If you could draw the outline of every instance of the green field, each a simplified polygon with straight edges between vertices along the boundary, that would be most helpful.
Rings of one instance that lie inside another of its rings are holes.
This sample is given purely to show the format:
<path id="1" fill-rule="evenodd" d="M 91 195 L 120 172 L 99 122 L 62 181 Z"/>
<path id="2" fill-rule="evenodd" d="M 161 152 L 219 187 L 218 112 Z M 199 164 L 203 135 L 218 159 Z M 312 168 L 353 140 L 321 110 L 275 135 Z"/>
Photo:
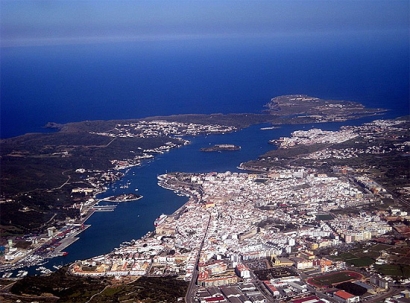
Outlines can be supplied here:
<path id="1" fill-rule="evenodd" d="M 364 257 L 358 258 L 346 260 L 346 262 L 357 267 L 365 267 L 369 266 L 375 262 L 376 261 L 372 258 L 368 256 L 366 256 Z"/>
<path id="2" fill-rule="evenodd" d="M 410 278 L 410 265 L 398 264 L 384 264 L 382 265 L 375 265 L 376 270 L 382 274 L 391 276 L 396 277 Z"/>
<path id="3" fill-rule="evenodd" d="M 331 260 L 339 261 L 343 261 L 350 265 L 358 267 L 366 267 L 372 265 L 375 261 L 381 254 L 381 251 L 391 249 L 392 245 L 378 244 L 371 246 L 366 246 L 359 244 L 359 246 L 353 249 L 348 252 L 343 253 L 337 256 L 333 256 Z"/>
<path id="4" fill-rule="evenodd" d="M 344 253 L 339 255 L 339 259 L 345 261 L 350 259 L 354 259 L 357 258 L 356 255 L 352 254 L 354 253 L 348 252 L 346 253 Z"/>
<path id="5" fill-rule="evenodd" d="M 388 276 L 410 278 L 410 260 L 409 245 L 405 244 L 398 246 L 383 244 L 371 244 L 357 243 L 356 247 L 347 252 L 342 253 L 336 256 L 330 256 L 331 259 L 335 261 L 343 261 L 350 265 L 357 267 L 367 267 L 373 264 L 378 273 Z M 382 255 L 382 250 L 389 254 L 389 262 L 392 264 L 386 264 L 380 265 L 374 264 L 376 259 Z"/>
<path id="6" fill-rule="evenodd" d="M 323 275 L 316 277 L 310 278 L 306 281 L 310 284 L 319 287 L 325 287 L 353 280 L 358 280 L 364 277 L 360 274 L 352 271 L 342 271 L 344 272 L 339 272 L 328 274 Z"/>
<path id="7" fill-rule="evenodd" d="M 381 252 L 379 251 L 386 250 L 392 248 L 392 246 L 391 245 L 381 244 L 377 244 L 371 248 L 371 250 Z"/>

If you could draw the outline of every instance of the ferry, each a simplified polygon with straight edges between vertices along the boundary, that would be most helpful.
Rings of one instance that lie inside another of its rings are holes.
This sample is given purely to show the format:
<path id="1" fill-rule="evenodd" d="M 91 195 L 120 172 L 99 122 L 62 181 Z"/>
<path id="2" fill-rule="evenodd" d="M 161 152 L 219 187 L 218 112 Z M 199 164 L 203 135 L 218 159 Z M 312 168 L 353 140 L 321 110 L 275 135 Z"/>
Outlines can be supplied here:
<path id="1" fill-rule="evenodd" d="M 154 226 L 158 226 L 160 224 L 164 222 L 164 221 L 167 217 L 167 215 L 163 214 L 161 214 L 154 222 Z"/>
<path id="2" fill-rule="evenodd" d="M 114 211 L 114 210 L 116 207 L 116 205 L 95 205 L 93 208 L 93 210 L 98 212 L 105 211 Z"/>
<path id="3" fill-rule="evenodd" d="M 272 126 L 270 127 L 263 127 L 259 129 L 261 130 L 271 130 L 280 128 L 280 126 Z"/>
<path id="4" fill-rule="evenodd" d="M 143 198 L 143 196 L 137 194 L 131 193 L 127 194 L 124 194 L 116 196 L 111 196 L 104 199 L 101 201 L 118 202 L 123 202 L 134 201 L 139 200 Z"/>

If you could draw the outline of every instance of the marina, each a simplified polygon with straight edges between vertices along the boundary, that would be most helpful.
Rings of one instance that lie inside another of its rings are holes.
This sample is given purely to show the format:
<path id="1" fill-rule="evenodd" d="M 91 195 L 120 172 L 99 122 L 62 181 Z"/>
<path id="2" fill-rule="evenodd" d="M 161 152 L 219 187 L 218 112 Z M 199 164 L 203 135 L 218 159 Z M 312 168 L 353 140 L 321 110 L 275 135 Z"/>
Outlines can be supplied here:
<path id="1" fill-rule="evenodd" d="M 10 278 L 11 277 L 13 273 L 11 272 L 5 272 L 2 276 L 2 278 Z"/>
<path id="2" fill-rule="evenodd" d="M 17 277 L 25 277 L 28 273 L 28 271 L 23 270 L 19 270 L 18 275 L 17 273 Z"/>

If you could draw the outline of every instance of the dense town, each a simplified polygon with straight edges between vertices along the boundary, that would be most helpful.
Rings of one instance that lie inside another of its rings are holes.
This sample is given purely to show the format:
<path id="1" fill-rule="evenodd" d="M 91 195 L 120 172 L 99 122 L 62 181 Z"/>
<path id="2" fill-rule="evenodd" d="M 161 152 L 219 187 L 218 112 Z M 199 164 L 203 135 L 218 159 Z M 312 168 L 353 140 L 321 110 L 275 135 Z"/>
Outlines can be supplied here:
<path id="1" fill-rule="evenodd" d="M 377 243 L 390 243 L 387 233 L 407 231 L 407 227 L 399 222 L 394 225 L 389 224 L 390 217 L 407 218 L 407 212 L 399 207 L 391 207 L 381 210 L 373 205 L 383 204 L 383 200 L 392 198 L 390 193 L 367 175 L 360 175 L 350 167 L 333 167 L 334 175 L 330 176 L 315 170 L 301 167 L 290 169 L 273 169 L 263 173 L 219 173 L 197 174 L 176 173 L 159 176 L 159 184 L 164 187 L 189 196 L 190 201 L 173 214 L 160 216 L 155 222 L 155 232 L 126 244 L 107 255 L 75 263 L 71 268 L 72 274 L 114 276 L 142 275 L 153 276 L 174 275 L 197 284 L 190 293 L 194 302 L 248 302 L 269 302 L 273 299 L 296 298 L 303 296 L 309 300 L 352 302 L 360 300 L 359 296 L 333 288 L 324 299 L 316 297 L 317 291 L 321 286 L 312 282 L 312 277 L 330 272 L 343 273 L 352 268 L 344 261 L 337 258 L 338 252 L 351 245 L 364 242 L 371 247 Z M 341 142 L 353 139 L 367 131 L 366 139 L 374 140 L 392 126 L 397 130 L 404 121 L 378 120 L 359 127 L 349 127 L 333 132 L 314 129 L 307 132 L 301 131 L 293 133 L 291 138 L 281 138 L 280 148 L 287 148 L 292 145 Z M 381 277 L 370 264 L 356 279 L 349 279 L 368 290 L 366 301 L 395 284 L 391 277 Z M 381 250 L 376 258 L 376 264 L 386 264 L 392 261 L 391 255 Z M 394 147 L 399 151 L 405 151 L 408 145 L 406 141 Z M 339 211 L 353 207 L 362 210 L 354 213 Z M 334 255 L 323 256 L 319 253 L 326 248 Z M 409 294 L 396 291 L 396 299 Z M 374 148 L 361 151 L 365 153 L 376 153 Z M 403 279 L 399 281 L 403 286 L 410 281 Z M 267 272 L 270 279 L 265 278 Z"/>
<path id="2" fill-rule="evenodd" d="M 7 243 L 7 249 L 0 257 L 0 270 L 4 278 L 12 276 L 11 270 L 36 265 L 42 266 L 49 258 L 63 255 L 66 248 L 78 239 L 78 235 L 89 226 L 83 223 L 96 211 L 102 211 L 113 210 L 114 206 L 109 207 L 99 206 L 100 199 L 95 196 L 107 190 L 107 186 L 121 179 L 130 167 L 141 165 L 142 161 L 152 159 L 156 155 L 161 154 L 190 143 L 180 136 L 194 136 L 206 134 L 220 134 L 235 131 L 235 127 L 228 126 L 170 122 L 162 120 L 154 120 L 152 121 L 141 121 L 134 123 L 117 124 L 115 128 L 109 132 L 99 133 L 89 132 L 95 134 L 115 138 L 128 137 L 152 138 L 161 137 L 172 137 L 174 142 L 170 141 L 156 148 L 150 149 L 137 148 L 133 159 L 111 159 L 112 169 L 107 171 L 79 168 L 74 172 L 81 177 L 85 183 L 71 189 L 71 197 L 73 201 L 71 208 L 78 210 L 79 215 L 77 219 L 67 219 L 62 227 L 49 226 L 44 234 L 30 234 L 14 239 L 10 238 Z M 24 247 L 17 247 L 16 242 L 22 240 L 30 245 Z M 20 270 L 18 277 L 27 275 L 27 271 Z M 49 273 L 49 271 L 41 268 L 40 273 Z M 129 184 L 123 184 L 121 188 L 129 187 Z M 69 156 L 68 152 L 62 156 Z M 61 186 L 69 184 L 67 182 Z"/>
<path id="3" fill-rule="evenodd" d="M 155 233 L 125 244 L 108 255 L 77 262 L 70 267 L 74 275 L 115 276 L 143 275 L 154 276 L 175 275 L 187 281 L 195 279 L 198 286 L 197 302 L 208 302 L 207 297 L 211 298 L 210 292 L 217 287 L 221 293 L 219 302 L 237 302 L 228 300 L 226 293 L 233 292 L 242 295 L 234 285 L 239 285 L 240 290 L 246 284 L 247 293 L 252 293 L 250 302 L 268 302 L 272 297 L 277 299 L 296 296 L 307 291 L 313 284 L 306 284 L 307 277 L 323 273 L 348 270 L 346 263 L 315 255 L 321 248 L 340 247 L 350 243 L 379 238 L 393 229 L 382 217 L 392 215 L 407 216 L 406 212 L 399 209 L 391 209 L 385 212 L 373 211 L 362 211 L 354 215 L 332 215 L 331 210 L 360 206 L 381 201 L 378 195 L 368 194 L 356 184 L 343 177 L 329 177 L 316 171 L 293 170 L 273 171 L 268 174 L 230 173 L 187 174 L 177 173 L 159 176 L 159 185 L 188 195 L 191 200 L 172 215 L 163 215 L 155 221 Z M 276 272 L 282 267 L 291 269 L 268 280 L 263 280 L 263 285 L 258 287 L 255 281 L 259 280 L 256 274 L 262 275 L 263 270 Z M 389 280 L 383 279 L 370 271 L 365 273 L 378 285 L 388 285 Z M 388 255 L 378 257 L 378 262 L 388 262 Z M 365 287 L 379 289 L 369 282 Z M 306 279 L 300 279 L 299 271 L 305 274 Z M 252 273 L 256 263 L 258 269 Z"/>
<path id="4" fill-rule="evenodd" d="M 146 149 L 141 151 L 132 159 L 111 160 L 111 162 L 117 170 L 139 165 L 141 164 L 141 161 L 148 159 L 153 158 L 155 154 L 159 154 L 167 152 L 171 149 L 184 145 L 189 144 L 190 141 L 180 138 L 184 136 L 194 136 L 210 134 L 223 134 L 235 131 L 238 129 L 232 126 L 214 125 L 208 125 L 192 123 L 188 123 L 172 122 L 164 120 L 154 120 L 152 121 L 140 121 L 132 123 L 117 124 L 113 130 L 106 132 L 92 132 L 90 133 L 115 138 L 143 138 L 172 137 L 177 140 L 177 143 L 173 142 L 167 142 L 166 144 L 154 149 Z"/>
<path id="5" fill-rule="evenodd" d="M 298 130 L 292 133 L 290 137 L 283 137 L 277 140 L 273 140 L 270 142 L 277 144 L 279 147 L 284 149 L 299 145 L 325 144 L 332 143 L 339 143 L 351 140 L 355 138 L 359 138 L 365 140 L 373 141 L 380 137 L 384 137 L 392 131 L 405 131 L 402 125 L 405 121 L 401 120 L 377 120 L 360 126 L 344 126 L 338 131 L 325 131 L 314 128 L 307 131 Z M 410 145 L 410 140 L 390 146 L 384 146 L 379 143 L 365 149 L 351 147 L 340 150 L 328 148 L 311 153 L 303 158 L 308 159 L 326 159 L 334 157 L 342 159 L 353 158 L 357 158 L 359 154 L 373 154 L 375 155 L 395 151 L 404 152 Z"/>
<path id="6" fill-rule="evenodd" d="M 117 124 L 115 128 L 109 132 L 95 133 L 97 134 L 112 137 L 130 137 L 151 138 L 165 136 L 194 136 L 208 134 L 222 134 L 231 132 L 237 130 L 237 128 L 232 126 L 216 125 L 210 125 L 191 123 L 172 122 L 164 120 L 158 120 L 146 121 L 142 120 L 134 123 L 125 123 Z"/>

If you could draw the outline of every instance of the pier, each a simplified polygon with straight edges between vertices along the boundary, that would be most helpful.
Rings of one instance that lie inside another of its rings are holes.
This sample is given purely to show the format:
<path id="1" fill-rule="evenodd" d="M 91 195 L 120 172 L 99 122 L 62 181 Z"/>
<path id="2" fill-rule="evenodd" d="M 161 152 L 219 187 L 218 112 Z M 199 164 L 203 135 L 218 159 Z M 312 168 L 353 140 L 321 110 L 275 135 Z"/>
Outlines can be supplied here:
<path id="1" fill-rule="evenodd" d="M 116 205 L 95 205 L 94 207 L 93 205 L 93 210 L 97 212 L 110 211 L 114 211 L 116 207 Z"/>

